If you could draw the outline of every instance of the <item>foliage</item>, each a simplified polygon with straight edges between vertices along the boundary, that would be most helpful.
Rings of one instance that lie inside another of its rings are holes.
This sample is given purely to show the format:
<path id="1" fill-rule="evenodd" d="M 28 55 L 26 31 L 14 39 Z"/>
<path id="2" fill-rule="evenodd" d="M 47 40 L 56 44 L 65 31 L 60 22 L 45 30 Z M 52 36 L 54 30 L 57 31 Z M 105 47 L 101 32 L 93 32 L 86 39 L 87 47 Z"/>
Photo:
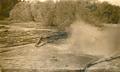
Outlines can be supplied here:
<path id="1" fill-rule="evenodd" d="M 9 13 L 10 11 L 18 1 L 19 0 L 11 0 L 13 1 L 9 0 L 0 0 L 0 19 L 4 19 L 4 18 L 9 16 Z"/>
<path id="2" fill-rule="evenodd" d="M 112 5 L 106 2 L 101 3 L 97 2 L 97 3 L 84 2 L 80 3 L 82 2 L 77 2 L 78 5 L 77 6 L 78 10 L 77 8 L 77 13 L 79 17 L 80 18 L 81 18 L 87 22 L 94 24 L 107 23 L 119 24 L 120 18 L 120 7 L 118 6 Z"/>
<path id="3" fill-rule="evenodd" d="M 52 18 L 53 12 L 52 14 L 54 5 L 52 2 L 38 2 L 34 4 L 31 4 L 31 8 L 30 6 L 32 15 L 34 21 L 43 23 L 44 25 L 48 25 L 49 22 L 50 24 L 52 20 L 51 16 Z"/>
<path id="4" fill-rule="evenodd" d="M 75 11 L 76 13 L 75 8 L 75 2 L 71 1 L 61 1 L 57 3 L 56 4 L 54 14 L 54 18 L 53 25 L 58 26 L 60 28 L 68 27 L 71 23 L 72 25 L 72 23 L 75 19 Z"/>
<path id="5" fill-rule="evenodd" d="M 14 8 L 12 12 L 11 10 L 10 17 L 14 19 L 18 19 L 22 21 L 30 21 L 41 22 L 43 25 L 56 27 L 61 29 L 65 29 L 64 28 L 69 26 L 70 25 L 76 20 L 84 20 L 84 21 L 94 25 L 98 25 L 104 23 L 119 24 L 120 22 L 120 7 L 118 6 L 112 5 L 106 2 L 101 3 L 97 2 L 86 1 L 84 0 L 73 1 L 69 0 L 70 1 L 61 1 L 56 3 L 50 2 L 38 2 L 31 4 L 27 4 L 27 2 L 25 3 L 17 4 Z"/>
<path id="6" fill-rule="evenodd" d="M 100 3 L 97 7 L 99 8 L 95 11 L 95 15 L 98 16 L 101 21 L 107 23 L 115 23 L 115 24 L 119 23 L 120 17 L 120 7 L 118 6 L 113 5 L 106 3 L 108 2 L 103 2 L 101 5 Z"/>
<path id="7" fill-rule="evenodd" d="M 19 3 L 15 5 L 15 7 L 11 10 L 10 15 L 10 19 L 12 20 L 16 20 L 27 21 L 31 21 L 32 19 L 30 11 L 30 4 L 26 2 L 19 2 Z"/>

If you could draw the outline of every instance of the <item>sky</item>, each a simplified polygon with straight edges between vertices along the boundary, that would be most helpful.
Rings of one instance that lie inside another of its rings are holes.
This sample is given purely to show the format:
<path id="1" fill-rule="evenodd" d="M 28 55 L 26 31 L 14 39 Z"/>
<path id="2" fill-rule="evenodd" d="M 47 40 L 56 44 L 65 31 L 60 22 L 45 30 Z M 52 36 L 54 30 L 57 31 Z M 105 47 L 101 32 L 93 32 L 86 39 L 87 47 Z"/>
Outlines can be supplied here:
<path id="1" fill-rule="evenodd" d="M 120 6 L 120 0 L 97 0 L 101 2 L 106 1 L 110 3 L 111 4 Z M 25 0 L 28 1 L 37 1 L 35 0 Z M 38 0 L 44 2 L 44 1 L 48 1 L 46 0 Z M 56 1 L 60 1 L 58 0 L 52 0 L 55 2 Z"/>
<path id="2" fill-rule="evenodd" d="M 114 5 L 116 5 L 120 6 L 120 0 L 98 0 L 102 2 L 105 1 L 106 1 Z"/>
<path id="3" fill-rule="evenodd" d="M 39 1 L 44 2 L 45 1 L 49 1 L 47 0 L 25 0 L 28 1 L 32 1 L 30 2 Z M 60 1 L 58 0 L 50 0 L 56 2 L 56 1 Z M 20 0 L 22 1 L 24 0 Z"/>

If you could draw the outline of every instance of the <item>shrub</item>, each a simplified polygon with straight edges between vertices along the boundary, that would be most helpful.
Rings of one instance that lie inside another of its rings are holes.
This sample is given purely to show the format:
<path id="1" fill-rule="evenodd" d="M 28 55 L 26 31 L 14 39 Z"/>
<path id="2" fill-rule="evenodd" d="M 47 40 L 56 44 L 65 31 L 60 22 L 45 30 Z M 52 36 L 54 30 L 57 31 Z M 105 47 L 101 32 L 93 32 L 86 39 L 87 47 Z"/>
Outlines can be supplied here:
<path id="1" fill-rule="evenodd" d="M 66 1 L 61 1 L 56 3 L 50 2 L 38 2 L 31 4 L 26 2 L 18 3 L 13 9 L 10 14 L 10 16 L 13 20 L 16 19 L 23 21 L 33 21 L 42 23 L 43 25 L 50 26 L 54 26 L 62 29 L 63 27 L 63 30 L 66 26 L 67 27 L 71 24 L 76 20 L 82 20 L 80 19 L 84 20 L 84 21 L 94 25 L 98 25 L 104 23 L 114 23 L 119 24 L 120 22 L 120 8 L 119 6 L 115 6 L 110 4 L 106 2 L 101 3 L 97 2 L 93 2 L 91 3 L 90 1 L 80 0 L 76 1 L 68 0 L 70 1 L 64 0 Z"/>
<path id="2" fill-rule="evenodd" d="M 94 12 L 96 12 L 96 16 L 98 16 L 101 21 L 106 23 L 110 23 L 117 24 L 119 23 L 120 15 L 120 7 L 118 6 L 112 5 L 106 2 L 104 2 L 102 3 L 97 6 L 99 8 Z"/>
<path id="3" fill-rule="evenodd" d="M 30 4 L 26 2 L 19 2 L 19 3 L 15 5 L 15 7 L 11 10 L 10 15 L 10 19 L 13 20 L 17 20 L 20 21 L 18 20 L 23 21 L 32 21 L 32 19 L 30 11 Z"/>
<path id="4" fill-rule="evenodd" d="M 76 13 L 75 6 L 75 2 L 71 1 L 61 1 L 57 3 L 56 4 L 54 14 L 53 26 L 54 25 L 60 27 L 58 28 L 63 28 L 69 26 L 75 19 L 75 11 Z"/>
<path id="5" fill-rule="evenodd" d="M 35 4 L 31 4 L 31 8 L 30 6 L 31 10 L 32 16 L 34 20 L 34 21 L 39 22 L 40 22 L 44 25 L 50 25 L 51 21 L 54 21 L 52 20 L 53 18 L 52 19 L 53 14 L 53 10 L 54 6 L 53 2 L 36 2 Z"/>

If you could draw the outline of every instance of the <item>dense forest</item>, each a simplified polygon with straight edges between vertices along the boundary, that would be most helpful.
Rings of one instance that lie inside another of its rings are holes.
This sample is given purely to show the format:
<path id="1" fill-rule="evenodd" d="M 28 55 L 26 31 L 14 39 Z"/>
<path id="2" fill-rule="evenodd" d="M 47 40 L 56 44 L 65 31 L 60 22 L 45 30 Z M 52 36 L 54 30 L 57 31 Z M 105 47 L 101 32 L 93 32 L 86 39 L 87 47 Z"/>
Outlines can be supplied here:
<path id="1" fill-rule="evenodd" d="M 59 25 L 59 27 L 66 25 L 64 26 L 66 26 L 70 25 L 73 21 L 77 19 L 81 19 L 85 21 L 86 22 L 93 24 L 109 23 L 112 24 L 119 24 L 120 22 L 120 7 L 118 6 L 112 5 L 106 2 L 99 3 L 101 2 L 95 1 L 96 2 L 89 0 L 91 1 L 87 0 L 71 1 L 61 1 L 56 3 L 50 2 L 37 2 L 33 4 L 26 2 L 19 2 L 18 4 L 16 0 L 2 0 L 0 6 L 0 16 L 10 16 L 10 20 L 28 21 L 42 22 L 43 24 L 55 26 Z M 3 2 L 6 1 L 8 2 Z M 14 9 L 13 7 L 14 5 Z"/>
<path id="2" fill-rule="evenodd" d="M 10 11 L 15 5 L 18 1 L 19 0 L 0 0 L 0 19 L 4 19 L 4 18 L 9 16 L 9 13 Z"/>

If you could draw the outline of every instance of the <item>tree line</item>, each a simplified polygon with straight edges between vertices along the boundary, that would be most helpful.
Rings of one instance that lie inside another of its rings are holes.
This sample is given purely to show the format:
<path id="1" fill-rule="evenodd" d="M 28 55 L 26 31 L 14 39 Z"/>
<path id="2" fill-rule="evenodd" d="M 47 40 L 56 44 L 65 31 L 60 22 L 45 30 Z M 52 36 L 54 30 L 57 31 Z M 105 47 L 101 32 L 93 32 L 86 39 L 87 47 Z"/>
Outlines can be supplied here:
<path id="1" fill-rule="evenodd" d="M 119 24 L 120 22 L 120 7 L 118 6 L 112 5 L 106 2 L 101 3 L 99 2 L 92 2 L 88 0 L 84 0 L 72 1 L 73 0 L 66 1 L 62 1 L 55 3 L 49 2 L 37 2 L 34 4 L 30 4 L 22 2 L 23 3 L 18 3 L 14 8 L 13 7 L 16 3 L 18 1 L 14 0 L 13 0 L 13 4 L 11 0 L 7 0 L 10 1 L 7 3 L 11 3 L 11 6 L 3 4 L 4 5 L 2 9 L 1 15 L 10 15 L 10 16 L 12 20 L 19 19 L 22 21 L 29 21 L 44 22 L 43 24 L 54 26 L 59 26 L 59 27 L 63 26 L 68 26 L 77 19 L 81 19 L 85 21 L 86 22 L 93 24 L 109 23 L 112 24 Z M 15 12 L 21 12 L 20 15 Z M 12 8 L 14 9 L 12 10 L 10 14 L 11 7 Z M 20 7 L 17 7 L 18 6 Z"/>

